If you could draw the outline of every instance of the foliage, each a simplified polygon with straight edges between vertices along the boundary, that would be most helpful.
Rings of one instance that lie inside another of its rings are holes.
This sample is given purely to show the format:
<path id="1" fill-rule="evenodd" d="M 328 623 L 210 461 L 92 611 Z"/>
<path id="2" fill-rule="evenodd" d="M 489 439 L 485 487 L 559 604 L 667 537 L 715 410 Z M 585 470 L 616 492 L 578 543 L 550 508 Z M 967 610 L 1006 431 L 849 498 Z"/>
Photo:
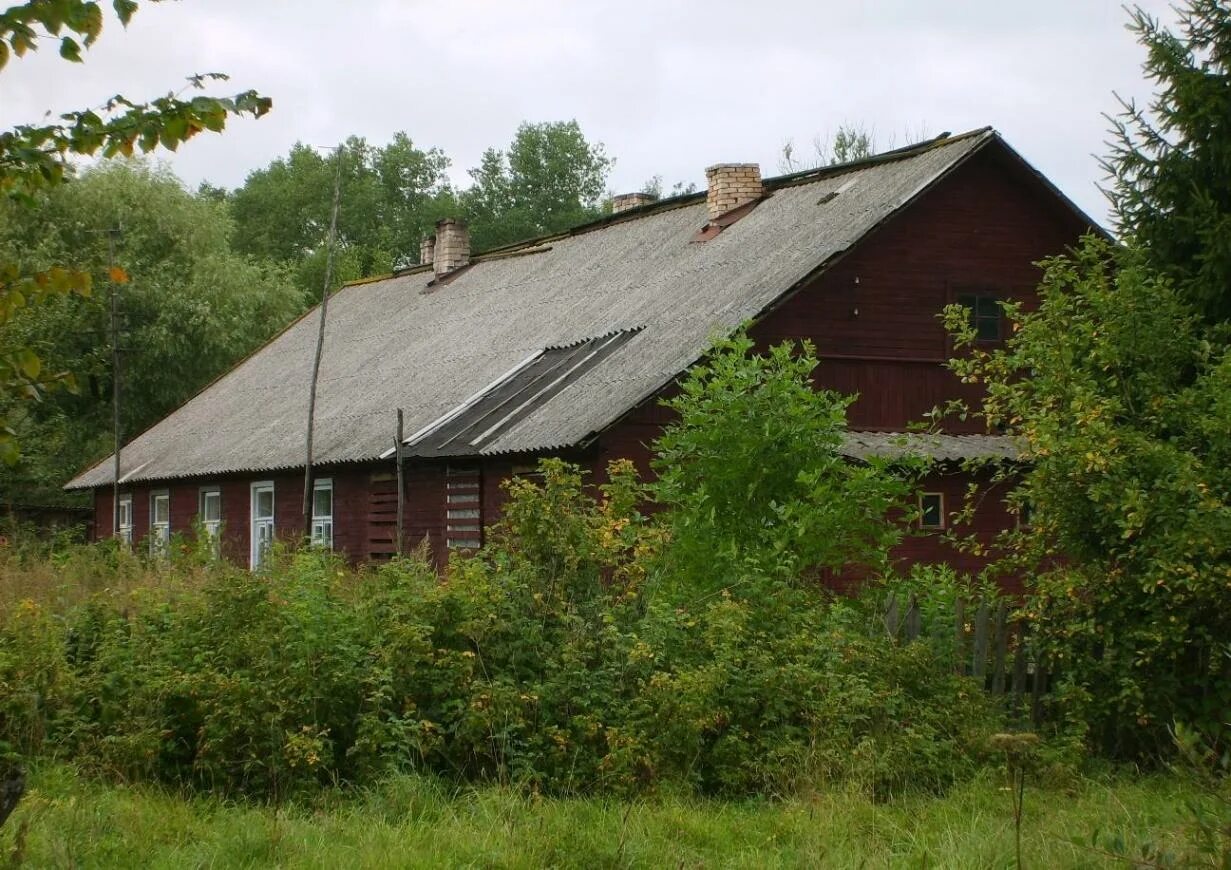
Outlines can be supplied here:
<path id="1" fill-rule="evenodd" d="M 173 93 L 141 104 L 116 94 L 103 108 L 66 112 L 53 123 L 21 125 L 0 133 L 0 194 L 26 207 L 36 206 L 38 193 L 63 183 L 71 173 L 73 158 L 98 154 L 107 157 L 151 151 L 159 146 L 173 150 L 201 131 L 221 132 L 229 115 L 263 116 L 271 106 L 270 100 L 250 90 L 231 97 L 196 96 L 186 101 Z M 46 38 L 58 40 L 60 56 L 68 61 L 82 62 L 81 49 L 90 47 L 102 33 L 104 17 L 100 4 L 81 0 L 32 0 L 12 6 L 0 14 L 0 70 L 14 56 L 20 58 Z M 12 463 L 18 456 L 18 440 L 9 407 L 17 400 L 36 401 L 50 388 L 75 385 L 69 373 L 46 368 L 34 347 L 8 343 L 0 358 L 0 460 Z M 23 309 L 66 294 L 88 295 L 90 274 L 53 264 L 33 270 L 7 260 L 0 261 L 0 331 Z M 126 25 L 138 7 L 137 0 L 112 0 L 119 21 Z M 188 81 L 192 88 L 203 89 L 208 81 L 226 80 L 221 74 L 192 75 Z"/>
<path id="2" fill-rule="evenodd" d="M 813 138 L 813 154 L 809 157 L 800 157 L 793 141 L 789 139 L 781 146 L 779 166 L 783 173 L 792 173 L 860 160 L 873 156 L 878 150 L 875 133 L 861 124 L 844 124 L 839 126 L 831 138 L 827 140 L 819 136 Z"/>
<path id="3" fill-rule="evenodd" d="M 3 346 L 33 348 L 49 370 L 73 372 L 81 388 L 74 393 L 61 392 L 29 407 L 0 399 L 0 414 L 6 414 L 26 445 L 22 459 L 10 469 L 0 469 L 0 485 L 7 497 L 45 503 L 56 500 L 66 471 L 77 469 L 111 448 L 112 384 L 110 341 L 110 293 L 117 293 L 122 320 L 123 429 L 128 436 L 147 428 L 264 340 L 302 309 L 302 301 L 282 271 L 231 251 L 235 231 L 224 204 L 187 192 L 167 169 L 141 162 L 116 160 L 84 173 L 72 183 L 39 193 L 37 210 L 0 202 L 0 257 L 30 273 L 61 268 L 105 285 L 111 263 L 110 238 L 98 230 L 121 225 L 124 233 L 114 241 L 116 260 L 133 280 L 88 297 L 61 297 L 23 311 L 0 327 Z"/>
<path id="4" fill-rule="evenodd" d="M 668 191 L 664 186 L 663 176 L 656 174 L 646 181 L 640 191 L 647 194 L 655 200 L 693 194 L 698 190 L 695 182 L 676 181 Z"/>
<path id="5" fill-rule="evenodd" d="M 335 272 L 340 281 L 381 274 L 418 261 L 420 238 L 431 233 L 437 219 L 457 215 L 454 195 L 445 174 L 450 160 L 438 149 L 420 150 L 404 132 L 397 132 L 388 144 L 377 147 L 354 135 L 344 144 Z M 335 171 L 333 154 L 323 154 L 308 144 L 296 143 L 288 154 L 249 174 L 244 184 L 228 196 L 237 228 L 234 244 L 243 252 L 287 264 L 296 272 L 297 283 L 308 298 L 318 299 L 323 281 L 325 247 Z"/>
<path id="6" fill-rule="evenodd" d="M 1181 836 L 1167 841 L 1152 837 L 1138 838 L 1141 842 L 1130 842 L 1119 832 L 1104 833 L 1101 826 L 1095 828 L 1089 840 L 1091 851 L 1117 858 L 1136 867 L 1150 868 L 1201 867 L 1224 869 L 1231 866 L 1231 775 L 1231 753 L 1216 748 L 1219 741 L 1177 722 L 1173 735 L 1177 750 L 1177 761 L 1171 765 L 1172 772 L 1185 783 L 1187 792 L 1182 803 L 1186 816 Z"/>
<path id="7" fill-rule="evenodd" d="M 439 148 L 419 149 L 405 132 L 399 132 L 385 146 L 374 146 L 355 136 L 348 139 L 344 147 L 337 275 L 344 280 L 380 274 L 418 262 L 420 240 L 434 231 L 435 222 L 444 217 L 464 217 L 470 227 L 472 251 L 481 251 L 530 237 L 560 231 L 598 216 L 610 161 L 600 145 L 588 143 L 575 121 L 534 124 L 522 123 L 508 149 L 486 149 L 479 166 L 471 170 L 472 186 L 458 193 L 445 175 L 451 161 Z M 229 195 L 212 188 L 212 195 L 229 199 L 239 231 L 235 240 L 241 251 L 287 264 L 294 268 L 299 286 L 314 297 L 320 291 L 329 200 L 333 176 L 332 157 L 324 156 L 308 144 L 297 143 L 287 156 L 249 174 L 243 186 Z"/>
<path id="8" fill-rule="evenodd" d="M 600 144 L 588 142 L 576 121 L 521 124 L 507 150 L 486 149 L 478 166 L 469 171 L 474 183 L 459 197 L 464 214 L 470 225 L 472 250 L 481 251 L 548 233 L 559 232 L 599 216 L 607 175 L 613 163 Z"/>
<path id="9" fill-rule="evenodd" d="M 1046 260 L 1037 312 L 1006 306 L 1016 332 L 1004 350 L 975 350 L 952 365 L 964 379 L 987 385 L 983 413 L 990 425 L 1022 437 L 1029 465 L 1013 502 L 1030 505 L 1031 525 L 1006 536 L 1019 566 L 1037 571 L 1030 608 L 1056 671 L 1066 676 L 1099 742 L 1108 751 L 1136 756 L 1166 751 L 1171 742 L 1166 729 L 1175 718 L 1204 729 L 1220 724 L 1231 704 L 1231 668 L 1222 653 L 1231 630 L 1231 370 L 1227 349 L 1205 339 L 1198 315 L 1168 279 L 1157 277 L 1137 253 L 1091 237 L 1071 256 Z M 964 346 L 973 342 L 964 310 L 948 310 L 948 324 Z"/>
<path id="10" fill-rule="evenodd" d="M 1178 33 L 1167 29 L 1140 8 L 1132 10 L 1131 28 L 1147 51 L 1144 71 L 1158 89 L 1146 108 L 1122 100 L 1123 112 L 1114 120 L 1112 154 L 1102 163 L 1112 184 L 1108 192 L 1122 233 L 1141 251 L 1149 268 L 1168 278 L 1206 325 L 1218 325 L 1231 318 L 1231 242 L 1231 144 L 1225 134 L 1226 119 L 1231 115 L 1231 10 L 1223 0 L 1186 0 L 1175 9 L 1179 17 Z"/>
<path id="11" fill-rule="evenodd" d="M 678 394 L 664 403 L 680 418 L 654 444 L 656 480 L 654 498 L 669 510 L 664 517 L 671 535 L 670 571 L 694 588 L 711 590 L 759 577 L 781 580 L 803 576 L 805 571 L 859 565 L 874 569 L 885 566 L 889 549 L 900 538 L 901 528 L 887 519 L 911 492 L 911 478 L 921 465 L 905 458 L 892 467 L 877 457 L 856 465 L 838 452 L 846 429 L 845 410 L 851 399 L 813 387 L 811 376 L 818 362 L 811 344 L 775 346 L 764 355 L 753 354 L 753 341 L 741 334 L 720 344 L 681 381 Z"/>
<path id="12" fill-rule="evenodd" d="M 24 753 L 67 756 L 92 772 L 226 793 L 280 798 L 340 783 L 370 783 L 392 770 L 419 770 L 471 781 L 493 780 L 552 793 L 636 793 L 682 787 L 719 794 L 788 794 L 824 781 L 844 782 L 879 797 L 916 789 L 941 790 L 975 772 L 995 720 L 986 697 L 922 644 L 899 646 L 886 639 L 872 610 L 829 601 L 820 589 L 787 587 L 758 597 L 724 595 L 681 605 L 655 593 L 655 551 L 667 545 L 654 522 L 637 513 L 641 487 L 629 465 L 616 466 L 597 494 L 585 487 L 575 467 L 548 461 L 540 481 L 514 481 L 505 518 L 480 556 L 455 560 L 445 583 L 418 557 L 355 573 L 324 552 L 279 553 L 269 571 L 253 574 L 171 547 L 171 559 L 150 561 L 146 581 L 132 583 L 133 558 L 112 544 L 67 549 L 50 576 L 34 552 L 7 566 L 0 615 L 0 734 Z M 79 575 L 84 567 L 92 576 L 90 587 L 53 578 Z"/>

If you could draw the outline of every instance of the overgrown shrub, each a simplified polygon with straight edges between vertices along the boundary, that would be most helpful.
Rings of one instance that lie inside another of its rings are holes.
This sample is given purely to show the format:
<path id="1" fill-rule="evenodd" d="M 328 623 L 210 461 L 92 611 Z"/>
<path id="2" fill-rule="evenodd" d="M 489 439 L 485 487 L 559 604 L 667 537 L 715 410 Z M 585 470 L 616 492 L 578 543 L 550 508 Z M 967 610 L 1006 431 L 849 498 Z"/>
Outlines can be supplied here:
<path id="1" fill-rule="evenodd" d="M 104 775 L 161 781 L 224 793 L 277 797 L 336 783 L 368 783 L 391 769 L 420 769 L 474 781 L 493 780 L 556 793 L 643 792 L 667 785 L 723 794 L 779 794 L 825 780 L 855 780 L 876 796 L 907 788 L 939 789 L 972 769 L 995 717 L 973 683 L 953 675 L 925 644 L 898 646 L 885 637 L 872 605 L 830 600 L 821 590 L 770 579 L 686 603 L 665 594 L 644 568 L 664 539 L 637 510 L 639 486 L 629 465 L 615 466 L 601 492 L 589 492 L 576 468 L 548 461 L 541 482 L 516 481 L 508 511 L 482 555 L 456 561 L 443 581 L 421 556 L 355 573 L 327 553 L 279 553 L 268 571 L 253 573 L 216 563 L 200 578 L 194 564 L 160 566 L 153 577 L 186 574 L 170 586 L 97 593 L 60 614 L 31 600 L 5 606 L 0 629 L 0 735 L 26 752 L 61 753 Z"/>
<path id="2" fill-rule="evenodd" d="M 370 782 L 392 769 L 417 769 L 471 781 L 497 781 L 552 793 L 638 793 L 681 787 L 707 794 L 780 794 L 823 781 L 853 781 L 877 797 L 904 789 L 941 789 L 976 766 L 997 717 L 982 692 L 925 643 L 901 645 L 884 632 L 879 603 L 831 599 L 806 573 L 815 563 L 836 564 L 848 556 L 875 557 L 897 537 L 887 518 L 905 484 L 881 465 L 851 469 L 835 452 L 843 404 L 807 384 L 815 359 L 786 348 L 760 358 L 738 342 L 718 348 L 709 367 L 685 384 L 667 454 L 686 471 L 648 488 L 629 462 L 612 463 L 604 486 L 590 487 L 578 468 L 554 459 L 542 462 L 537 477 L 512 479 L 502 518 L 477 556 L 455 558 L 442 579 L 424 554 L 354 571 L 328 552 L 275 552 L 268 567 L 254 574 L 217 561 L 188 542 L 176 542 L 166 559 L 141 560 L 110 545 L 67 550 L 60 568 L 79 585 L 67 590 L 43 564 L 0 565 L 7 596 L 0 605 L 0 735 L 28 753 L 62 754 L 99 773 L 234 794 L 278 798 L 321 786 Z M 751 407 L 775 450 L 795 450 L 803 466 L 792 478 L 789 455 L 757 467 L 741 410 Z M 743 464 L 718 484 L 704 469 L 722 461 L 726 449 Z M 747 517 L 719 516 L 739 508 L 739 490 L 750 493 Z M 655 492 L 665 493 L 663 511 L 641 513 Z M 856 506 L 846 520 L 830 501 L 840 496 Z M 716 541 L 715 559 L 703 560 L 707 534 Z M 814 546 L 812 534 L 849 539 Z M 739 390 L 765 394 L 748 405 Z M 732 434 L 715 442 L 707 427 Z M 773 403 L 789 407 L 771 421 Z"/>

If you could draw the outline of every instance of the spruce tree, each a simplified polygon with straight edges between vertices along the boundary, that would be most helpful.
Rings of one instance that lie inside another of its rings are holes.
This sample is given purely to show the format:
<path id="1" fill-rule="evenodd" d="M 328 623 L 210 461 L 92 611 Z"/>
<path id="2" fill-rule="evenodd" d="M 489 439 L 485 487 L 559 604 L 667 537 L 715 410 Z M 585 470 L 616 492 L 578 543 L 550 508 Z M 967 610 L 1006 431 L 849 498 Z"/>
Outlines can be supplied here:
<path id="1" fill-rule="evenodd" d="M 1148 50 L 1143 72 L 1157 87 L 1147 107 L 1122 99 L 1123 112 L 1113 120 L 1111 155 L 1102 163 L 1111 183 L 1108 193 L 1123 240 L 1142 249 L 1150 267 L 1171 280 L 1207 325 L 1227 324 L 1231 317 L 1231 6 L 1224 0 L 1189 0 L 1176 8 L 1180 18 L 1174 32 L 1139 8 L 1132 10 L 1129 27 Z M 1231 325 L 1217 330 L 1225 338 Z"/>

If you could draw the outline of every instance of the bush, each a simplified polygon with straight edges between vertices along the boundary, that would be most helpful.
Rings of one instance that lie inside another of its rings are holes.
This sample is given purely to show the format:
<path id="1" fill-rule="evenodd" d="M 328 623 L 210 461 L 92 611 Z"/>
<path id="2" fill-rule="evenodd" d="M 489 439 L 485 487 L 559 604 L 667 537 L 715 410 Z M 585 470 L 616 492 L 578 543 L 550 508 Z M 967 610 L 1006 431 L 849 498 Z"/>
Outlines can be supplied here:
<path id="1" fill-rule="evenodd" d="M 907 788 L 940 789 L 974 769 L 996 718 L 982 692 L 922 643 L 900 646 L 885 635 L 878 603 L 833 600 L 808 578 L 816 565 L 879 558 L 898 535 L 886 518 L 907 485 L 882 465 L 852 467 L 835 452 L 844 403 L 809 386 L 814 357 L 785 347 L 759 358 L 739 341 L 719 348 L 675 404 L 681 422 L 666 434 L 663 453 L 682 470 L 647 488 L 627 461 L 611 464 L 605 485 L 590 488 L 577 467 L 547 459 L 536 477 L 509 481 L 509 499 L 482 552 L 454 559 L 441 579 L 423 554 L 355 571 L 327 552 L 275 552 L 268 569 L 252 573 L 216 561 L 188 542 L 175 542 L 167 559 L 143 561 L 110 545 L 65 550 L 56 573 L 40 562 L 0 565 L 4 589 L 39 601 L 2 598 L 0 625 L 0 736 L 27 753 L 67 754 L 98 773 L 272 799 L 335 784 L 367 783 L 391 770 L 417 769 L 471 781 L 510 782 L 533 792 L 626 794 L 681 787 L 712 795 L 783 794 L 817 781 L 852 780 L 877 797 Z M 777 458 L 768 472 L 758 466 L 743 411 L 754 413 Z M 657 492 L 665 509 L 646 517 L 640 510 Z M 746 516 L 732 519 L 740 492 L 749 493 Z M 717 542 L 713 560 L 704 559 L 707 536 Z"/>
<path id="2" fill-rule="evenodd" d="M 355 572 L 321 552 L 279 553 L 269 571 L 254 574 L 218 563 L 203 569 L 190 560 L 151 567 L 148 586 L 96 593 L 58 613 L 31 600 L 5 607 L 0 627 L 0 735 L 25 753 L 62 754 L 99 773 L 234 794 L 277 798 L 338 783 L 369 783 L 390 770 L 417 769 L 474 781 L 493 780 L 553 793 L 637 793 L 678 784 L 706 794 L 782 794 L 818 780 L 855 780 L 876 796 L 908 788 L 939 789 L 970 771 L 995 720 L 982 693 L 967 679 L 952 676 L 924 643 L 896 647 L 877 626 L 872 605 L 830 600 L 820 590 L 769 578 L 688 603 L 670 599 L 644 568 L 665 543 L 655 526 L 637 512 L 639 484 L 627 463 L 612 468 L 608 485 L 589 493 L 575 467 L 547 461 L 541 483 L 515 481 L 505 518 L 480 556 L 455 561 L 443 582 L 421 556 Z M 94 563 L 122 575 L 130 565 L 102 552 Z M 101 569 L 93 585 L 109 590 Z"/>

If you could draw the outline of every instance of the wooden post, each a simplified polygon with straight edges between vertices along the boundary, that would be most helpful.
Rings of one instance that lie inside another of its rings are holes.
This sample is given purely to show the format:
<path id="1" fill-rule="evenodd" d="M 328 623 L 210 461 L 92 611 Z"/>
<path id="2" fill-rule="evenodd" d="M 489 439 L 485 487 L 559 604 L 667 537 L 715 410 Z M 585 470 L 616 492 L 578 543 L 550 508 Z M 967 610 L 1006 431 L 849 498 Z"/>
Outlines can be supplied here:
<path id="1" fill-rule="evenodd" d="M 403 409 L 398 407 L 395 445 L 397 500 L 395 539 L 395 551 L 398 556 L 403 555 L 404 521 L 404 478 L 402 448 L 404 437 L 404 418 Z"/>
<path id="2" fill-rule="evenodd" d="M 314 416 L 318 381 L 325 334 L 327 309 L 333 273 L 335 243 L 340 196 L 341 172 L 343 145 L 339 144 L 337 148 L 333 197 L 329 233 L 327 243 L 327 257 L 315 353 L 310 382 L 305 451 L 305 466 L 303 503 L 304 539 L 311 538 L 311 529 L 313 489 L 313 450 Z"/>

